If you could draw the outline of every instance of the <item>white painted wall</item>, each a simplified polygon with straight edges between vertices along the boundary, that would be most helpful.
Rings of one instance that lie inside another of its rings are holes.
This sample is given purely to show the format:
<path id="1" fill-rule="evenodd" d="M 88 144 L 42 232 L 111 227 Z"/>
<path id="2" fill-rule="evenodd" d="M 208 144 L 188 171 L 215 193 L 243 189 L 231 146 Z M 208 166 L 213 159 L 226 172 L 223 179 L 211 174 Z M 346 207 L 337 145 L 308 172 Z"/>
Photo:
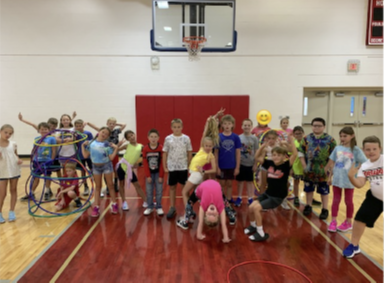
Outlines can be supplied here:
<path id="1" fill-rule="evenodd" d="M 151 26 L 151 0 L 1 0 L 0 91 L 0 124 L 9 123 L 15 126 L 14 140 L 18 141 L 20 153 L 26 154 L 30 152 L 33 139 L 37 134 L 32 128 L 18 121 L 17 114 L 21 111 L 25 118 L 37 123 L 76 110 L 79 118 L 101 125 L 105 124 L 107 117 L 114 116 L 120 121 L 127 123 L 129 129 L 135 129 L 135 94 L 161 94 L 180 95 L 203 94 L 247 94 L 251 95 L 250 116 L 254 121 L 256 112 L 265 108 L 271 111 L 273 118 L 271 126 L 278 127 L 278 115 L 290 115 L 292 126 L 301 123 L 303 87 L 383 87 L 383 48 L 365 46 L 367 6 L 368 1 L 358 0 L 290 0 L 245 0 L 237 1 L 237 13 L 236 28 L 239 34 L 237 51 L 229 54 L 204 54 L 199 62 L 189 62 L 185 53 L 159 53 L 151 51 L 149 33 Z M 361 71 L 355 75 L 348 74 L 346 68 L 348 59 L 357 59 L 361 61 Z M 150 56 L 160 56 L 160 70 L 152 71 L 150 65 Z"/>

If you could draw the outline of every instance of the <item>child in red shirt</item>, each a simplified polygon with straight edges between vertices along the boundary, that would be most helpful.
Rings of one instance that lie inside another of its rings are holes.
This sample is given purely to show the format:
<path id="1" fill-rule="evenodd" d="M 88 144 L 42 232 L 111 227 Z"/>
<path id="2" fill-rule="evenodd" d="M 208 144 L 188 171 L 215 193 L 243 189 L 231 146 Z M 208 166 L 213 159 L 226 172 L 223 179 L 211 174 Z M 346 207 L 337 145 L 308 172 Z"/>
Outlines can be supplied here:
<path id="1" fill-rule="evenodd" d="M 55 205 L 56 212 L 62 210 L 69 206 L 69 205 L 73 199 L 76 203 L 76 207 L 81 207 L 82 204 L 79 198 L 79 192 L 78 177 L 76 173 L 76 165 L 73 163 L 65 163 L 65 173 L 64 178 L 68 178 L 68 180 L 62 180 L 60 188 L 58 190 L 57 197 L 57 201 Z"/>

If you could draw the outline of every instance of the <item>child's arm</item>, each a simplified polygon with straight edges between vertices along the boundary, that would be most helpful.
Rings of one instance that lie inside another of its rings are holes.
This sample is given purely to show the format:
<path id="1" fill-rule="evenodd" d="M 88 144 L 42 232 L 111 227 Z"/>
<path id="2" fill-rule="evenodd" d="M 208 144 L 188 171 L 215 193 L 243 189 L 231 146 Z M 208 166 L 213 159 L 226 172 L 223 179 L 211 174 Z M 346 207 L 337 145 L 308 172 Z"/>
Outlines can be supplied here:
<path id="1" fill-rule="evenodd" d="M 364 177 L 356 177 L 356 175 L 361 166 L 361 164 L 358 164 L 357 168 L 353 162 L 351 169 L 350 167 L 350 169 L 348 173 L 348 176 L 350 181 L 354 186 L 356 188 L 361 188 L 365 185 L 366 181 L 366 178 Z"/>
<path id="2" fill-rule="evenodd" d="M 170 172 L 168 171 L 167 162 L 167 157 L 168 153 L 165 151 L 164 153 L 163 151 L 162 161 L 164 172 L 166 173 Z"/>
<path id="3" fill-rule="evenodd" d="M 240 161 L 241 157 L 240 148 L 237 148 L 236 151 L 236 167 L 234 172 L 234 176 L 237 176 L 239 174 L 240 168 Z"/>
<path id="4" fill-rule="evenodd" d="M 90 154 L 90 152 L 84 147 L 87 146 L 89 143 L 89 141 L 85 141 L 82 145 L 81 150 L 82 148 L 82 154 L 85 159 L 89 158 Z"/>
<path id="5" fill-rule="evenodd" d="M 69 191 L 73 191 L 75 189 L 76 185 L 72 185 L 74 186 L 71 186 L 65 189 L 62 187 L 62 189 L 58 194 L 58 196 L 65 194 L 63 193 L 68 193 Z"/>
<path id="6" fill-rule="evenodd" d="M 202 169 L 204 168 L 200 166 L 197 166 L 197 170 L 198 169 L 200 173 L 205 174 L 209 174 L 216 173 L 217 171 L 216 164 L 214 156 L 210 159 L 211 169 L 206 171 Z"/>
<path id="7" fill-rule="evenodd" d="M 17 151 L 17 148 L 15 144 L 15 151 L 14 149 L 15 155 L 16 155 L 18 159 L 17 164 L 20 165 L 23 163 L 23 160 L 19 158 Z"/>
<path id="8" fill-rule="evenodd" d="M 290 166 L 292 166 L 297 157 L 298 153 L 297 148 L 296 148 L 294 140 L 292 136 L 289 136 L 289 140 L 290 150 L 292 154 L 291 154 L 289 162 L 290 162 Z"/>
<path id="9" fill-rule="evenodd" d="M 328 177 L 327 183 L 329 184 L 327 185 L 331 185 L 332 182 L 333 170 L 335 163 L 332 159 L 329 159 L 329 160 L 324 170 Z"/>
<path id="10" fill-rule="evenodd" d="M 188 167 L 190 165 L 192 158 L 192 151 L 187 151 L 188 157 Z"/>
<path id="11" fill-rule="evenodd" d="M 228 235 L 228 230 L 226 224 L 226 218 L 225 211 L 224 208 L 220 215 L 220 219 L 222 230 L 223 237 L 222 242 L 227 243 L 229 243 L 231 240 Z"/>
<path id="12" fill-rule="evenodd" d="M 109 155 L 109 158 L 111 161 L 114 160 L 115 157 L 119 150 L 120 145 L 123 143 L 123 140 L 122 140 L 116 145 L 112 143 L 108 143 L 110 144 L 108 145 L 114 149 L 113 153 Z"/>
<path id="13" fill-rule="evenodd" d="M 72 120 L 74 120 L 77 115 L 76 111 L 74 111 L 72 115 Z"/>
<path id="14" fill-rule="evenodd" d="M 125 129 L 126 125 L 127 124 L 121 123 L 116 123 L 116 126 L 120 127 L 120 131 L 123 131 Z"/>
<path id="15" fill-rule="evenodd" d="M 299 157 L 302 167 L 305 173 L 307 170 L 307 166 L 304 155 L 303 154 L 302 152 L 301 155 Z"/>
<path id="16" fill-rule="evenodd" d="M 219 150 L 217 147 L 214 152 L 215 156 L 215 160 L 217 171 L 217 175 L 219 176 L 221 175 L 221 171 L 219 165 L 218 158 L 219 160 Z"/>
<path id="17" fill-rule="evenodd" d="M 100 128 L 89 122 L 86 123 L 86 124 L 98 132 L 100 131 Z"/>
<path id="18" fill-rule="evenodd" d="M 20 121 L 24 122 L 22 123 L 26 123 L 26 124 L 31 126 L 38 131 L 38 129 L 37 125 L 33 123 L 23 119 L 23 117 L 21 113 L 19 113 L 18 117 Z"/>
<path id="19" fill-rule="evenodd" d="M 202 207 L 200 205 L 199 212 L 199 221 L 197 231 L 197 237 L 199 240 L 203 240 L 205 237 L 206 236 L 202 233 L 203 231 L 204 214 L 204 211 Z"/>
<path id="20" fill-rule="evenodd" d="M 257 151 L 255 155 L 255 161 L 261 164 L 263 164 L 266 154 L 266 152 L 265 148 L 267 145 L 267 143 L 263 143 L 259 149 Z"/>

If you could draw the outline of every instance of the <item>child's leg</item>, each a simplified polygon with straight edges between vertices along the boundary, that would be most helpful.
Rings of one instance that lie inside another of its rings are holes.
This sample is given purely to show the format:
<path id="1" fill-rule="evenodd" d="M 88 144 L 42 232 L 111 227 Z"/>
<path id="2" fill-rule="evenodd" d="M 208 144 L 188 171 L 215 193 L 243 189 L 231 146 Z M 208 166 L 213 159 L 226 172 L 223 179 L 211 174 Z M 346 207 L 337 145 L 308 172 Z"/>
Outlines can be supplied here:
<path id="1" fill-rule="evenodd" d="M 353 224 L 353 228 L 351 242 L 354 246 L 358 246 L 359 244 L 359 242 L 365 230 L 366 226 L 366 224 L 362 222 L 355 220 Z"/>
<path id="2" fill-rule="evenodd" d="M 220 179 L 219 182 L 221 186 L 223 194 L 227 195 L 226 194 L 226 186 L 225 188 L 226 184 L 226 180 Z"/>
<path id="3" fill-rule="evenodd" d="M 105 174 L 104 173 L 104 177 L 107 184 L 107 187 L 109 190 L 112 202 L 115 203 L 116 203 L 116 193 L 115 191 L 112 176 L 113 178 L 113 172 Z"/>
<path id="4" fill-rule="evenodd" d="M 7 188 L 8 180 L 0 180 L 0 213 L 2 213 L 2 209 L 7 192 Z"/>
<path id="5" fill-rule="evenodd" d="M 17 201 L 17 190 L 18 178 L 14 179 L 11 179 L 10 182 L 10 192 L 11 196 L 10 205 L 10 210 L 13 211 L 15 210 L 15 206 Z"/>
<path id="6" fill-rule="evenodd" d="M 161 204 L 163 192 L 163 182 L 159 182 L 159 173 L 155 173 L 154 175 L 153 173 L 153 182 L 155 183 L 156 193 L 156 208 L 162 208 L 162 204 Z"/>
<path id="7" fill-rule="evenodd" d="M 153 199 L 153 193 L 155 185 L 158 180 L 154 180 L 153 178 L 154 174 L 151 174 L 151 178 L 150 182 L 149 182 L 146 177 L 146 190 L 147 200 L 148 208 L 152 209 L 154 208 Z"/>
<path id="8" fill-rule="evenodd" d="M 262 194 L 266 191 L 267 185 L 267 172 L 265 170 L 261 170 L 261 180 L 260 193 Z"/>
<path id="9" fill-rule="evenodd" d="M 119 193 L 123 203 L 125 200 L 125 180 L 119 180 Z"/>
<path id="10" fill-rule="evenodd" d="M 341 199 L 342 189 L 336 186 L 333 186 L 333 200 L 331 210 L 332 208 L 332 221 L 337 219 L 338 214 L 339 206 Z M 346 194 L 345 197 L 346 199 Z"/>
<path id="11" fill-rule="evenodd" d="M 102 174 L 94 174 L 93 177 L 94 177 L 95 185 L 94 202 L 95 206 L 99 206 L 100 204 L 100 195 L 102 184 Z"/>
<path id="12" fill-rule="evenodd" d="M 295 197 L 299 197 L 299 187 L 300 179 L 294 179 L 294 189 L 293 187 Z"/>
<path id="13" fill-rule="evenodd" d="M 261 216 L 262 207 L 259 202 L 260 201 L 254 201 L 249 207 L 249 216 L 250 222 L 256 222 L 256 226 L 262 226 L 262 214 Z"/>
<path id="14" fill-rule="evenodd" d="M 227 194 L 226 194 L 229 200 L 232 200 L 232 180 L 226 180 Z"/>
<path id="15" fill-rule="evenodd" d="M 244 181 L 238 181 L 237 185 L 239 186 L 237 186 L 238 192 L 238 198 L 242 198 L 243 189 L 244 185 Z"/>
<path id="16" fill-rule="evenodd" d="M 176 186 L 178 185 L 174 185 L 169 187 L 170 191 L 170 207 L 175 207 L 176 197 Z"/>
<path id="17" fill-rule="evenodd" d="M 40 178 L 36 177 L 35 176 L 33 181 L 32 188 L 32 193 L 34 193 L 36 189 L 39 184 L 40 180 Z"/>
<path id="18" fill-rule="evenodd" d="M 352 223 L 352 221 L 354 210 L 354 205 L 353 201 L 354 189 L 346 189 L 344 190 L 345 198 L 346 210 L 346 214 L 347 222 Z"/>
<path id="19" fill-rule="evenodd" d="M 192 189 L 194 189 L 195 185 L 196 184 L 194 184 L 189 181 L 188 180 L 182 190 L 182 194 L 183 200 L 184 205 L 186 206 L 189 198 L 189 194 Z"/>
<path id="20" fill-rule="evenodd" d="M 254 183 L 250 181 L 248 181 L 247 183 L 246 181 L 246 185 L 247 191 L 248 199 L 252 199 L 254 196 Z"/>
<path id="21" fill-rule="evenodd" d="M 144 202 L 146 202 L 146 196 L 139 183 L 140 182 L 134 182 L 133 184 L 136 190 L 137 194 L 141 197 Z"/>

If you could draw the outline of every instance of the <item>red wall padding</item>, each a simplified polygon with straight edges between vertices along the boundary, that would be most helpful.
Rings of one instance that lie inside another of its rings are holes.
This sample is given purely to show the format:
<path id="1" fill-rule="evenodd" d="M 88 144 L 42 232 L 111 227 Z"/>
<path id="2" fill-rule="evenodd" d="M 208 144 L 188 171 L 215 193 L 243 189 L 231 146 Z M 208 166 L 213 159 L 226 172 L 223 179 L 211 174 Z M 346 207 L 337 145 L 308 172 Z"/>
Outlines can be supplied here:
<path id="1" fill-rule="evenodd" d="M 171 120 L 175 118 L 182 119 L 184 126 L 183 133 L 189 136 L 192 142 L 193 152 L 197 152 L 200 146 L 200 142 L 206 120 L 210 115 L 214 115 L 221 107 L 226 109 L 225 114 L 230 114 L 236 119 L 236 124 L 234 132 L 238 134 L 242 134 L 241 123 L 243 119 L 249 118 L 249 95 L 228 95 L 224 96 L 208 95 L 207 96 L 197 95 L 188 96 L 182 95 L 178 96 L 158 95 L 136 95 L 136 123 L 137 139 L 139 143 L 145 144 L 148 142 L 147 135 L 148 131 L 152 128 L 158 129 L 160 136 L 160 143 L 163 143 L 166 136 L 172 133 L 171 128 Z"/>

